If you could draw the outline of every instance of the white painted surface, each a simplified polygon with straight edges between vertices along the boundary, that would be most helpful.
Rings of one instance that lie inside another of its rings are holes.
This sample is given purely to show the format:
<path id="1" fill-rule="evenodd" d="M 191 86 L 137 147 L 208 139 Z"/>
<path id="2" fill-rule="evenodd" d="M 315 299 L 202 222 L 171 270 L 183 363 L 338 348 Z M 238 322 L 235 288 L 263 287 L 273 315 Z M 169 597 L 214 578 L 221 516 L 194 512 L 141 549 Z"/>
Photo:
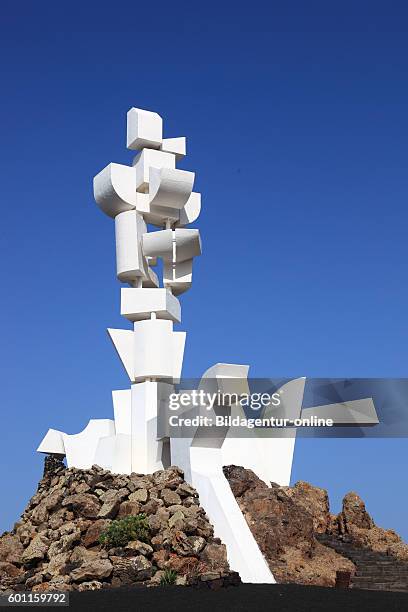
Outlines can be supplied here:
<path id="1" fill-rule="evenodd" d="M 49 429 L 37 449 L 37 453 L 38 452 L 49 454 L 56 454 L 60 455 L 65 456 L 65 450 L 63 436 L 63 432 L 53 429 Z"/>
<path id="2" fill-rule="evenodd" d="M 134 361 L 134 334 L 132 330 L 125 330 L 108 328 L 107 332 L 113 344 L 130 380 L 133 381 L 134 379 L 135 366 Z"/>
<path id="3" fill-rule="evenodd" d="M 116 434 L 131 434 L 131 389 L 126 389 L 124 390 L 116 390 L 112 391 L 112 397 L 114 413 L 115 429 Z"/>
<path id="4" fill-rule="evenodd" d="M 136 189 L 141 193 L 149 193 L 149 185 L 152 167 L 157 170 L 164 168 L 175 170 L 176 159 L 174 154 L 145 148 L 134 158 L 132 165 L 136 173 Z"/>
<path id="5" fill-rule="evenodd" d="M 117 276 L 120 281 L 125 282 L 130 282 L 135 280 L 139 277 L 147 277 L 147 262 L 143 255 L 141 242 L 143 234 L 146 232 L 146 224 L 141 215 L 134 210 L 121 213 L 115 217 L 115 223 L 116 254 L 117 270 Z"/>
<path id="6" fill-rule="evenodd" d="M 94 179 L 94 196 L 97 203 L 103 212 L 112 217 L 126 211 L 136 208 L 136 173 L 134 168 L 119 164 L 111 163 L 100 172 Z"/>
<path id="7" fill-rule="evenodd" d="M 96 451 L 100 438 L 112 435 L 115 433 L 114 421 L 109 419 L 91 419 L 84 430 L 77 434 L 70 435 L 64 433 L 63 437 L 66 456 L 68 466 L 74 466 L 80 469 L 90 469 L 94 463 Z"/>
<path id="8" fill-rule="evenodd" d="M 145 147 L 157 148 L 161 146 L 162 142 L 163 124 L 162 118 L 157 113 L 133 107 L 127 112 L 127 149 L 136 150 Z"/>
<path id="9" fill-rule="evenodd" d="M 181 308 L 179 300 L 165 288 L 151 289 L 135 288 L 121 288 L 121 315 L 133 322 L 151 318 L 151 313 L 155 313 L 156 317 L 160 319 L 167 319 L 177 323 L 181 322 Z"/>
<path id="10" fill-rule="evenodd" d="M 167 207 L 180 210 L 185 206 L 191 195 L 195 176 L 193 172 L 183 170 L 164 168 L 158 169 L 151 166 L 149 174 L 149 193 L 151 205 L 155 207 Z"/>
<path id="11" fill-rule="evenodd" d="M 162 140 L 161 150 L 175 154 L 177 160 L 184 158 L 186 154 L 186 137 L 178 137 L 176 138 L 167 138 Z"/>

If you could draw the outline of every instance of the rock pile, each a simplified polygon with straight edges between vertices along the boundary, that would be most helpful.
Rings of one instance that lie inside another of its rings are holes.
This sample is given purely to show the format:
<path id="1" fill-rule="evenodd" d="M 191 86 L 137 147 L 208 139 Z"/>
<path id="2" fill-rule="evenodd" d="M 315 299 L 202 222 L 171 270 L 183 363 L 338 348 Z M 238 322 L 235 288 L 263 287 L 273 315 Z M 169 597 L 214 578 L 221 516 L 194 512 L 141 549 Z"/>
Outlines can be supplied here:
<path id="1" fill-rule="evenodd" d="M 378 527 L 366 510 L 364 503 L 356 493 L 350 492 L 344 498 L 341 512 L 337 515 L 331 515 L 327 491 L 305 482 L 298 482 L 292 487 L 281 487 L 274 483 L 269 487 L 250 470 L 235 466 L 226 466 L 224 472 L 239 505 L 257 542 L 278 582 L 290 582 L 328 586 L 334 586 L 337 571 L 349 571 L 353 575 L 355 567 L 351 560 L 318 541 L 330 536 L 330 540 L 346 541 L 354 547 L 366 549 L 394 557 L 401 562 L 408 563 L 408 547 L 396 532 Z"/>
<path id="2" fill-rule="evenodd" d="M 215 588 L 229 584 L 239 584 L 239 576 L 229 570 L 225 546 L 214 536 L 213 529 L 199 503 L 197 492 L 184 481 L 182 471 L 175 466 L 149 475 L 115 475 L 94 465 L 91 470 L 67 469 L 62 464 L 51 462 L 21 518 L 10 533 L 6 532 L 0 539 L 0 590 L 30 591 L 39 592 L 57 590 L 86 590 L 135 585 L 153 586 L 170 580 L 180 585 L 202 584 Z M 148 527 L 148 539 L 130 541 L 121 546 L 102 545 L 99 539 L 113 521 L 144 513 Z"/>
<path id="3" fill-rule="evenodd" d="M 279 486 L 272 482 L 270 488 L 250 470 L 235 466 L 226 466 L 223 471 L 252 532 L 272 571 L 277 582 L 334 586 L 336 578 L 336 571 L 354 571 L 354 564 L 331 549 L 319 543 L 314 536 L 315 532 L 325 531 L 330 523 L 330 518 L 327 494 L 324 490 L 313 487 L 307 483 L 299 483 L 293 488 Z"/>

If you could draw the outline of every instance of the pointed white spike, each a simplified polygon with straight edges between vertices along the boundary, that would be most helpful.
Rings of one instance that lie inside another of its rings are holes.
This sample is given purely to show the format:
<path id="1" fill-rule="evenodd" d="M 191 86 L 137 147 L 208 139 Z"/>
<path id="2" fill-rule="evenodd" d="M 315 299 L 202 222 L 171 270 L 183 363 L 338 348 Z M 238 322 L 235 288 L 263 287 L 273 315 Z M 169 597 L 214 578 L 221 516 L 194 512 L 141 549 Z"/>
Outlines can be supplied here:
<path id="1" fill-rule="evenodd" d="M 114 329 L 110 328 L 107 331 L 114 346 L 131 381 L 134 381 L 134 332 L 131 330 Z"/>

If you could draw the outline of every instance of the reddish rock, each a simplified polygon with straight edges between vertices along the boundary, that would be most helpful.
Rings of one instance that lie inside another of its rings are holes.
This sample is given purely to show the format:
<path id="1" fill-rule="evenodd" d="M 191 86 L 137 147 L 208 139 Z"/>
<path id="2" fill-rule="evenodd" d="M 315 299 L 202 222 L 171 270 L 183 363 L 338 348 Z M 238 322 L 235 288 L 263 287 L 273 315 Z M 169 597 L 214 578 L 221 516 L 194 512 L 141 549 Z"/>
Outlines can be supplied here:
<path id="1" fill-rule="evenodd" d="M 6 532 L 0 539 L 0 561 L 5 561 L 5 562 L 21 564 L 22 563 L 21 558 L 24 548 L 19 539 L 16 535 L 12 534 Z"/>
<path id="2" fill-rule="evenodd" d="M 367 511 L 363 501 L 355 492 L 350 492 L 343 498 L 342 510 L 332 521 L 332 533 L 342 536 L 347 535 L 352 541 L 354 545 L 393 556 L 402 562 L 408 563 L 408 545 L 404 543 L 399 535 L 393 529 L 384 529 L 375 525 L 374 521 Z"/>
<path id="3" fill-rule="evenodd" d="M 196 557 L 180 557 L 175 554 L 170 554 L 170 555 L 167 561 L 164 565 L 157 567 L 164 567 L 172 570 L 181 575 L 193 575 L 195 574 L 199 564 L 199 559 Z"/>
<path id="4" fill-rule="evenodd" d="M 327 533 L 331 521 L 331 517 L 329 509 L 329 502 L 328 495 L 326 490 L 312 485 L 306 482 L 300 481 L 292 487 L 284 487 L 285 491 L 295 504 L 302 507 L 312 517 L 313 523 L 313 529 L 315 533 Z"/>
<path id="5" fill-rule="evenodd" d="M 98 543 L 101 533 L 107 528 L 111 521 L 108 519 L 98 519 L 89 526 L 82 540 L 83 545 L 88 548 L 96 543 Z"/>
<path id="6" fill-rule="evenodd" d="M 139 502 L 133 501 L 128 501 L 123 501 L 120 505 L 120 506 L 117 518 L 123 518 L 124 516 L 131 515 L 137 515 L 140 511 L 140 506 Z"/>
<path id="7" fill-rule="evenodd" d="M 62 501 L 62 506 L 65 507 L 71 508 L 77 515 L 81 515 L 87 518 L 96 518 L 100 509 L 100 504 L 98 500 L 94 495 L 87 493 L 83 493 L 79 494 L 76 494 L 69 496 Z"/>
<path id="8" fill-rule="evenodd" d="M 103 559 L 96 557 L 87 559 L 82 565 L 71 572 L 71 577 L 73 581 L 78 582 L 88 581 L 108 578 L 112 573 L 113 566 L 109 559 Z"/>
<path id="9" fill-rule="evenodd" d="M 227 553 L 225 545 L 221 544 L 210 544 L 212 543 L 206 545 L 200 556 L 200 560 L 205 563 L 208 568 L 213 571 L 218 571 L 221 573 L 225 572 L 228 567 L 227 557 Z"/>
<path id="10" fill-rule="evenodd" d="M 21 558 L 22 562 L 27 564 L 31 564 L 34 562 L 42 560 L 48 550 L 50 543 L 49 539 L 40 533 L 35 536 L 28 547 L 24 551 Z"/>
<path id="11" fill-rule="evenodd" d="M 338 517 L 339 528 L 341 533 L 348 533 L 349 527 L 350 525 L 361 529 L 370 529 L 374 526 L 374 522 L 371 517 L 367 512 L 363 501 L 355 492 L 349 492 L 344 497 L 342 506 L 342 510 Z"/>
<path id="12" fill-rule="evenodd" d="M 151 562 L 142 555 L 140 555 L 133 558 L 112 557 L 114 586 L 121 586 L 133 584 L 135 582 L 145 581 L 152 577 L 153 573 L 153 567 Z"/>
<path id="13" fill-rule="evenodd" d="M 16 577 L 20 575 L 22 573 L 22 569 L 9 562 L 1 561 L 0 564 L 0 580 L 4 578 Z"/>
<path id="14" fill-rule="evenodd" d="M 153 563 L 160 569 L 164 569 L 169 558 L 169 553 L 168 551 L 164 549 L 160 549 L 160 550 L 154 552 L 152 556 Z"/>
<path id="15" fill-rule="evenodd" d="M 224 471 L 249 526 L 275 577 L 278 582 L 294 582 L 304 584 L 313 584 L 325 586 L 335 586 L 336 570 L 354 570 L 354 565 L 347 559 L 339 555 L 335 551 L 317 543 L 314 534 L 314 526 L 321 530 L 328 519 L 328 511 L 326 516 L 325 496 L 323 491 L 302 484 L 294 491 L 271 482 L 270 488 L 251 471 L 238 466 L 228 466 Z"/>

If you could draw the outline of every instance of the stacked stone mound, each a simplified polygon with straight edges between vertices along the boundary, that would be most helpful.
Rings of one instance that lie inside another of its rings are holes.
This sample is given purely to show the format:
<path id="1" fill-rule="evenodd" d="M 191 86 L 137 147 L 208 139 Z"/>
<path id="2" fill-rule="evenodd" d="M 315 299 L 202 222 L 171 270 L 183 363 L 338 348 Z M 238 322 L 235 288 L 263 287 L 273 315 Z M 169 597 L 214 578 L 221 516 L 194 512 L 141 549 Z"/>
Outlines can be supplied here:
<path id="1" fill-rule="evenodd" d="M 250 470 L 235 466 L 226 466 L 224 471 L 239 506 L 261 550 L 264 555 L 277 582 L 327 586 L 335 586 L 337 571 L 354 571 L 354 564 L 346 558 L 338 554 L 332 549 L 319 543 L 314 534 L 325 532 L 331 523 L 327 494 L 324 490 L 302 482 L 296 484 L 293 488 L 280 486 L 274 483 L 269 487 Z"/>
<path id="2" fill-rule="evenodd" d="M 10 533 L 6 532 L 0 539 L 0 590 L 24 591 L 86 590 L 135 585 L 157 586 L 170 576 L 179 585 L 207 585 L 213 588 L 239 583 L 239 576 L 229 570 L 225 547 L 219 539 L 213 537 L 213 529 L 200 505 L 197 492 L 184 481 L 182 471 L 174 466 L 150 475 L 115 475 L 96 466 L 89 470 L 69 469 L 57 464 L 52 471 L 45 474 L 21 518 Z M 99 538 L 112 521 L 143 512 L 147 517 L 149 532 L 147 542 L 134 540 L 121 547 L 111 548 L 100 544 Z"/>

